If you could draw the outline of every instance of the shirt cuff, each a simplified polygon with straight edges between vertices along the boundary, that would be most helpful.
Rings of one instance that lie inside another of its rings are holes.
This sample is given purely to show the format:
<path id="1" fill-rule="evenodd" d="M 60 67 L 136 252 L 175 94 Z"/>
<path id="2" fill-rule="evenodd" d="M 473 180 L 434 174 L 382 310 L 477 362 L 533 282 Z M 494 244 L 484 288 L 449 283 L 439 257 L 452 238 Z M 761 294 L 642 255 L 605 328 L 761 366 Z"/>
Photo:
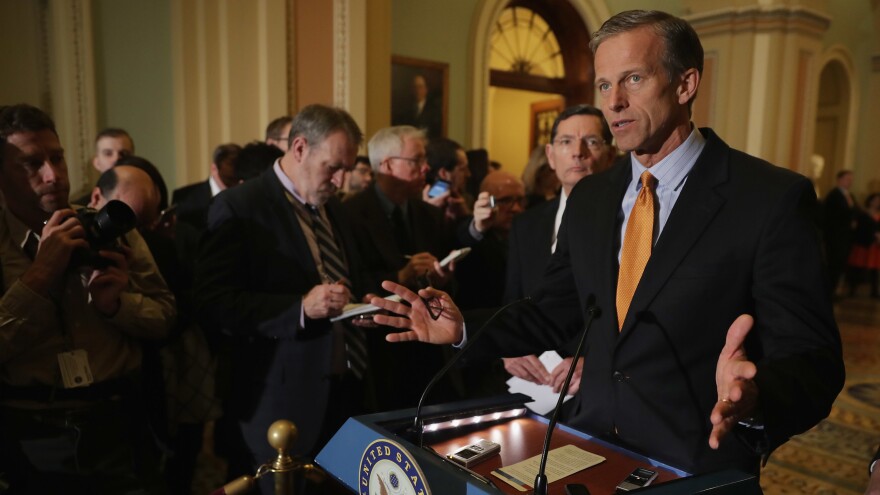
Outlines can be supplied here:
<path id="1" fill-rule="evenodd" d="M 463 322 L 462 324 L 463 326 L 462 339 L 459 343 L 455 344 L 453 344 L 453 348 L 460 349 L 466 345 L 467 341 L 467 333 L 466 326 Z"/>
<path id="2" fill-rule="evenodd" d="M 481 241 L 485 234 L 477 230 L 475 224 L 475 220 L 471 220 L 468 229 L 470 236 L 476 240 Z"/>

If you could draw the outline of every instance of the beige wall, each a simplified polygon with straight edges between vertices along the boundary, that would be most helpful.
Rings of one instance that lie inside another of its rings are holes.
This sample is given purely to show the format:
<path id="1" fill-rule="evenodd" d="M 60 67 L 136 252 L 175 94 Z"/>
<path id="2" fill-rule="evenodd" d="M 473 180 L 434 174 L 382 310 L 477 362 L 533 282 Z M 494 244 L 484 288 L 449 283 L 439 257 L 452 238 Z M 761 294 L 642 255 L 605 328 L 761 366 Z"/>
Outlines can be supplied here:
<path id="1" fill-rule="evenodd" d="M 95 101 L 96 129 L 89 130 L 90 140 L 94 138 L 96 131 L 106 127 L 122 127 L 130 133 L 134 140 L 137 154 L 146 158 L 156 165 L 167 182 L 173 185 L 178 162 L 175 155 L 173 118 L 174 104 L 172 97 L 172 58 L 170 0 L 158 0 L 147 2 L 136 0 L 93 0 L 95 79 Z M 88 165 L 87 187 L 92 187 L 98 174 Z"/>
<path id="2" fill-rule="evenodd" d="M 418 1 L 405 0 L 392 0 L 391 48 L 393 54 L 449 64 L 449 100 L 447 136 L 469 147 L 472 140 L 467 131 L 468 106 L 468 74 L 469 40 L 467 34 L 471 19 L 474 14 L 476 1 L 470 0 Z"/>
<path id="3" fill-rule="evenodd" d="M 0 38 L 16 50 L 3 50 L 0 61 L 17 76 L 0 79 L 0 98 L 3 102 L 28 101 L 50 109 L 59 124 L 75 183 L 88 182 L 88 159 L 95 130 L 106 125 L 120 125 L 133 131 L 139 152 L 156 162 L 172 187 L 204 178 L 213 146 L 226 141 L 244 142 L 261 137 L 269 120 L 313 100 L 347 105 L 369 134 L 388 123 L 390 54 L 449 63 L 449 136 L 467 145 L 486 142 L 484 104 L 476 88 L 489 89 L 479 62 L 494 12 L 503 6 L 504 0 L 451 0 L 444 2 L 414 2 L 407 0 L 339 0 L 315 2 L 307 0 L 153 0 L 50 0 L 42 2 L 0 2 Z M 847 0 L 667 0 L 572 0 L 593 31 L 607 15 L 629 8 L 661 8 L 694 20 L 716 10 L 727 12 L 720 29 L 699 26 L 712 66 L 696 116 L 716 128 L 730 144 L 796 170 L 806 171 L 815 136 L 818 76 L 829 60 L 848 60 L 853 115 L 842 166 L 856 170 L 856 193 L 863 193 L 871 180 L 880 183 L 880 169 L 872 161 L 880 152 L 880 142 L 874 135 L 879 127 L 880 51 L 878 2 Z M 749 16 L 761 20 L 748 27 Z M 823 32 L 820 19 L 830 19 Z"/>
<path id="4" fill-rule="evenodd" d="M 173 49 L 173 117 L 175 160 L 177 164 L 173 181 L 178 186 L 207 178 L 213 149 L 220 144 L 230 142 L 243 143 L 263 139 L 265 126 L 271 119 L 288 113 L 287 44 L 287 3 L 283 0 L 261 0 L 254 2 L 228 1 L 208 2 L 193 0 L 180 0 L 171 3 L 171 37 Z"/>
<path id="5" fill-rule="evenodd" d="M 298 109 L 310 103 L 334 104 L 333 84 L 327 84 L 333 81 L 333 1 L 296 0 L 293 18 L 296 44 L 296 102 Z"/>
<path id="6" fill-rule="evenodd" d="M 491 87 L 489 91 L 489 104 L 490 110 L 487 126 L 489 139 L 487 146 L 490 159 L 500 162 L 504 170 L 520 177 L 529 159 L 532 150 L 530 145 L 531 131 L 531 104 L 556 99 L 562 100 L 561 96 L 544 93 L 515 90 L 505 88 Z"/>

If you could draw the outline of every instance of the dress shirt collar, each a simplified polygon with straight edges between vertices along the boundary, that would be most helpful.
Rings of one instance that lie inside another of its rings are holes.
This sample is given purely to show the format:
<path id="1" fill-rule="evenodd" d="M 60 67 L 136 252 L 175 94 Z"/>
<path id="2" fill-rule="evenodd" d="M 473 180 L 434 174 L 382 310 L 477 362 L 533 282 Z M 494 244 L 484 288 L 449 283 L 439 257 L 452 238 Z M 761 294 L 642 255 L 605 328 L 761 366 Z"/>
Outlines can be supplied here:
<path id="1" fill-rule="evenodd" d="M 273 166 L 273 169 L 277 177 L 286 191 L 292 195 L 300 204 L 309 206 L 304 199 L 296 190 L 295 186 L 288 176 L 283 171 L 280 165 L 280 158 L 277 158 Z"/>
<path id="2" fill-rule="evenodd" d="M 218 194 L 223 190 L 214 178 L 213 176 L 209 176 L 208 181 L 210 187 L 211 193 L 212 198 L 216 196 Z"/>
<path id="3" fill-rule="evenodd" d="M 555 214 L 554 225 L 551 247 L 551 253 L 555 253 L 558 237 L 558 232 L 560 227 L 563 214 L 566 207 L 568 196 L 566 193 L 564 187 L 560 191 L 559 204 Z"/>
<path id="4" fill-rule="evenodd" d="M 671 188 L 678 191 L 684 182 L 706 143 L 705 139 L 696 127 L 691 124 L 693 130 L 685 141 L 664 158 L 649 168 L 643 166 L 636 157 L 635 152 L 631 152 L 632 181 L 631 186 L 638 190 L 641 186 L 640 177 L 644 171 L 649 170 L 656 180 L 658 189 L 663 188 Z"/>

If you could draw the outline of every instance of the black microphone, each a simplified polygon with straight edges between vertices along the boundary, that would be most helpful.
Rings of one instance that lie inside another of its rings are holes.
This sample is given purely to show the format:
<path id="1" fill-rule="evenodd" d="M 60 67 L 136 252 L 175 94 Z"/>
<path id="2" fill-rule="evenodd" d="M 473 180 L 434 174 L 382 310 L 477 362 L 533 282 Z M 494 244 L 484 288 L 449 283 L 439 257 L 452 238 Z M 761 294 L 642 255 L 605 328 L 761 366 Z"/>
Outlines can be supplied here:
<path id="1" fill-rule="evenodd" d="M 507 311 L 511 307 L 532 299 L 527 297 L 513 301 L 505 305 L 493 313 L 489 319 L 475 332 L 461 348 L 433 377 L 424 390 L 418 403 L 413 425 L 417 433 L 418 443 L 419 448 L 423 447 L 423 437 L 424 429 L 422 423 L 421 411 L 424 402 L 428 394 L 434 386 L 460 358 L 477 340 L 482 334 L 484 329 L 500 315 Z"/>
<path id="2" fill-rule="evenodd" d="M 534 484 L 534 495 L 547 495 L 548 491 L 548 483 L 545 471 L 552 433 L 555 428 L 561 408 L 578 360 L 581 356 L 586 339 L 592 324 L 595 319 L 601 316 L 601 311 L 599 307 L 595 305 L 595 296 L 591 294 L 587 299 L 587 319 L 584 330 L 581 337 L 564 382 L 560 391 L 557 403 L 547 429 L 538 473 L 536 476 Z"/>

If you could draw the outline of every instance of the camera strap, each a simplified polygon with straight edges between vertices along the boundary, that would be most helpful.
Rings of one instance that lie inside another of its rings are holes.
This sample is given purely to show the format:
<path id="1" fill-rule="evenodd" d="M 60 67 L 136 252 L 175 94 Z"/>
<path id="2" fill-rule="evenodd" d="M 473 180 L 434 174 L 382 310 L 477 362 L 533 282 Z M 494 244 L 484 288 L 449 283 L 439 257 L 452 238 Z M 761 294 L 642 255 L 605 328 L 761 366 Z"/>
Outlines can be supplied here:
<path id="1" fill-rule="evenodd" d="M 60 297 L 56 304 L 56 312 L 63 339 L 63 351 L 57 354 L 63 389 L 70 389 L 89 386 L 95 381 L 90 368 L 87 351 L 74 348 L 73 337 L 67 321 L 64 316 L 63 305 Z M 69 286 L 75 283 L 80 285 L 79 291 L 65 291 L 69 293 L 81 293 L 86 282 L 85 276 L 77 271 L 68 271 L 65 275 L 64 284 Z"/>

